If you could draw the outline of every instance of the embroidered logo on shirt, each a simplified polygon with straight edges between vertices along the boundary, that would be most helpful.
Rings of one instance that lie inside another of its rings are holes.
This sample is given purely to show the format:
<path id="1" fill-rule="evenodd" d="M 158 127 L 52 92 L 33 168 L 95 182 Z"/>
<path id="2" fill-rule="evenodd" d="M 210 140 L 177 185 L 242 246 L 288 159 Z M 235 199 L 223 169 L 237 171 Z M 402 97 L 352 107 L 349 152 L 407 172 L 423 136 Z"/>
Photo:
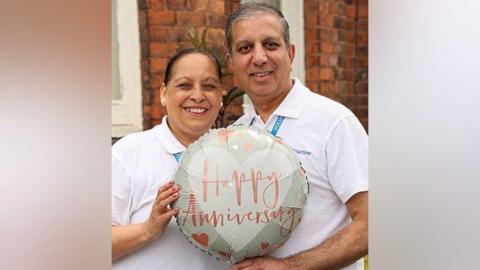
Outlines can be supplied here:
<path id="1" fill-rule="evenodd" d="M 309 151 L 298 149 L 296 149 L 292 148 L 292 150 L 298 154 L 305 155 L 310 155 L 313 154 Z"/>

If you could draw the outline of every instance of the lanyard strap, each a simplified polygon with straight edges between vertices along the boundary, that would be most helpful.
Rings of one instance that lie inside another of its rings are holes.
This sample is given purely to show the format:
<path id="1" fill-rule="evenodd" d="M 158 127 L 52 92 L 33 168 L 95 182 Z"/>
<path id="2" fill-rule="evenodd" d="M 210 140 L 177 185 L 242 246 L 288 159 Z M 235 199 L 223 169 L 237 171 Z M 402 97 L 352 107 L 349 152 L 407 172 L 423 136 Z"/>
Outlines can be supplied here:
<path id="1" fill-rule="evenodd" d="M 277 136 L 277 134 L 280 128 L 285 117 L 283 116 L 277 116 L 276 122 L 275 123 L 271 131 L 271 133 L 273 136 Z"/>
<path id="2" fill-rule="evenodd" d="M 184 152 L 177 152 L 179 153 L 175 153 L 173 154 L 177 162 L 177 164 L 180 160 L 183 153 Z"/>
<path id="3" fill-rule="evenodd" d="M 273 136 L 277 136 L 277 134 L 285 118 L 286 117 L 282 116 L 278 115 L 275 123 L 271 131 L 270 132 Z M 250 123 L 250 127 L 252 125 L 255 119 L 254 117 Z"/>

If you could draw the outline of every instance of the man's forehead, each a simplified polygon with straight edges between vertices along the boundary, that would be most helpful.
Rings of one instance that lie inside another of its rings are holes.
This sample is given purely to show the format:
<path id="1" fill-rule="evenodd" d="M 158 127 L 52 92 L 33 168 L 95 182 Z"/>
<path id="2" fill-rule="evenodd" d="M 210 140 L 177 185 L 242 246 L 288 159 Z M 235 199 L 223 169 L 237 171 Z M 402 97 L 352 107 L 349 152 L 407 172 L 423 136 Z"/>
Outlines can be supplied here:
<path id="1" fill-rule="evenodd" d="M 261 14 L 257 15 L 243 18 L 235 22 L 232 28 L 232 32 L 234 41 L 237 42 L 244 40 L 248 40 L 254 37 L 261 37 L 262 39 L 271 38 L 281 38 L 282 30 L 282 26 L 279 18 L 272 14 Z"/>

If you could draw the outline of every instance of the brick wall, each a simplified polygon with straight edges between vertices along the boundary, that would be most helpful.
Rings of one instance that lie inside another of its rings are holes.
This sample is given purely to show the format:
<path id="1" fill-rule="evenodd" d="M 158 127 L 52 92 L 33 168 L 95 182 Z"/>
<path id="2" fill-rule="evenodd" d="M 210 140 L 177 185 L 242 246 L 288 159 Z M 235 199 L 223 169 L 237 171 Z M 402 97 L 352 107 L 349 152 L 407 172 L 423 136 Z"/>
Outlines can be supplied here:
<path id="1" fill-rule="evenodd" d="M 306 83 L 309 88 L 321 94 L 339 101 L 351 109 L 358 117 L 366 129 L 368 128 L 368 0 L 304 0 L 305 30 L 305 49 Z"/>
<path id="2" fill-rule="evenodd" d="M 226 21 L 226 14 L 238 6 L 239 1 L 212 0 L 138 0 L 141 50 L 142 89 L 144 129 L 148 129 L 160 123 L 165 112 L 160 103 L 159 89 L 163 81 L 165 68 L 169 57 L 173 55 L 181 46 L 188 47 L 189 45 L 185 40 L 188 30 L 192 25 L 200 34 L 204 28 L 208 26 L 207 44 L 223 54 L 225 53 L 224 42 L 224 28 Z M 232 78 L 226 77 L 224 86 L 227 90 L 232 86 Z"/>
<path id="3" fill-rule="evenodd" d="M 368 126 L 368 0 L 304 0 L 306 85 L 312 90 L 341 102 L 351 109 L 359 118 L 367 130 Z M 224 54 L 224 27 L 227 15 L 238 7 L 240 0 L 138 0 L 141 43 L 141 61 L 144 129 L 148 129 L 159 123 L 165 113 L 160 104 L 159 88 L 163 80 L 165 67 L 168 59 L 185 41 L 186 33 L 191 25 L 201 32 L 204 27 L 209 27 L 207 38 L 208 44 Z M 233 85 L 233 77 L 226 77 L 223 88 L 230 89 Z"/>

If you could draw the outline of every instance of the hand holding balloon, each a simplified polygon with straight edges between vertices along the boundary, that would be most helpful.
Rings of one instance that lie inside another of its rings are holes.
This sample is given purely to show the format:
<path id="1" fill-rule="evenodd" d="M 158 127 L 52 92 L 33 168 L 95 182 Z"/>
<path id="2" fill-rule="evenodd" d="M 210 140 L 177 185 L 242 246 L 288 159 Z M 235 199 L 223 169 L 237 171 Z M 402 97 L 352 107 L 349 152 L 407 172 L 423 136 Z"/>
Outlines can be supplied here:
<path id="1" fill-rule="evenodd" d="M 153 204 L 151 212 L 149 217 L 143 225 L 148 238 L 155 239 L 162 235 L 171 218 L 178 213 L 178 208 L 170 208 L 170 204 L 174 202 L 179 196 L 179 190 L 178 186 L 174 185 L 173 181 L 171 181 L 166 184 L 160 187 L 158 191 L 157 196 Z"/>

